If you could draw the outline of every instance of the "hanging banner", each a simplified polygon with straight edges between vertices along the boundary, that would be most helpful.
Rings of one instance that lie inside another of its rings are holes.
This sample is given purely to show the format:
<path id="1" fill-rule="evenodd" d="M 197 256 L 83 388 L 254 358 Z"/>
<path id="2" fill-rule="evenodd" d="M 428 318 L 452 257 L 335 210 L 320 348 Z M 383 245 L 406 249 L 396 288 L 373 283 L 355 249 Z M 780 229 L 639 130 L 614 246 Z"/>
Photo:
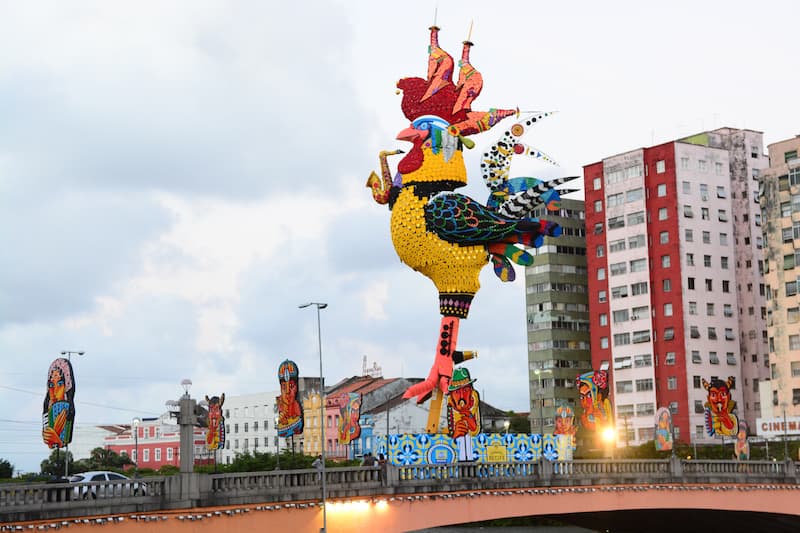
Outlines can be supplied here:
<path id="1" fill-rule="evenodd" d="M 702 384 L 708 394 L 705 406 L 705 421 L 706 431 L 709 436 L 734 437 L 738 432 L 738 418 L 734 412 L 737 403 L 731 398 L 731 390 L 735 388 L 735 377 L 731 376 L 725 381 L 713 377 L 710 382 L 703 379 Z"/>
<path id="2" fill-rule="evenodd" d="M 340 415 L 338 429 L 338 439 L 340 444 L 347 445 L 359 438 L 361 434 L 361 427 L 359 423 L 362 395 L 359 393 L 343 393 L 336 398 L 339 408 Z"/>
<path id="3" fill-rule="evenodd" d="M 735 459 L 740 461 L 749 460 L 750 456 L 750 449 L 747 434 L 747 424 L 742 420 L 739 424 L 739 428 L 734 446 L 734 455 Z"/>
<path id="4" fill-rule="evenodd" d="M 303 409 L 298 395 L 299 387 L 299 371 L 297 365 L 292 361 L 287 359 L 280 364 L 278 374 L 281 394 L 278 399 L 278 411 L 279 415 L 277 428 L 279 437 L 287 438 L 296 435 L 302 434 L 303 430 Z"/>
<path id="5" fill-rule="evenodd" d="M 67 446 L 72 440 L 75 412 L 74 404 L 75 382 L 73 371 L 70 361 L 65 358 L 58 358 L 53 361 L 49 367 L 47 379 L 47 393 L 44 399 L 42 421 L 43 426 L 42 433 L 44 443 L 50 448 L 59 448 Z"/>
<path id="6" fill-rule="evenodd" d="M 474 455 L 471 438 L 481 432 L 480 412 L 479 408 L 480 404 L 479 394 L 471 385 L 477 380 L 471 379 L 468 369 L 460 367 L 455 369 L 448 388 L 447 411 L 448 432 L 457 445 L 459 461 L 473 461 Z"/>
<path id="7" fill-rule="evenodd" d="M 581 405 L 583 412 L 580 419 L 581 425 L 589 431 L 596 432 L 613 425 L 612 408 L 611 403 L 608 397 L 609 387 L 608 372 L 604 370 L 598 370 L 579 375 L 576 380 L 576 386 L 578 390 Z"/>
<path id="8" fill-rule="evenodd" d="M 658 451 L 669 451 L 673 449 L 672 426 L 671 413 L 669 409 L 665 407 L 662 407 L 657 410 L 655 418 L 655 449 Z"/>
<path id="9" fill-rule="evenodd" d="M 207 426 L 206 439 L 206 449 L 210 451 L 214 451 L 218 449 L 223 449 L 225 444 L 225 431 L 224 418 L 222 409 L 225 399 L 224 392 L 221 396 L 205 397 L 208 404 Z"/>

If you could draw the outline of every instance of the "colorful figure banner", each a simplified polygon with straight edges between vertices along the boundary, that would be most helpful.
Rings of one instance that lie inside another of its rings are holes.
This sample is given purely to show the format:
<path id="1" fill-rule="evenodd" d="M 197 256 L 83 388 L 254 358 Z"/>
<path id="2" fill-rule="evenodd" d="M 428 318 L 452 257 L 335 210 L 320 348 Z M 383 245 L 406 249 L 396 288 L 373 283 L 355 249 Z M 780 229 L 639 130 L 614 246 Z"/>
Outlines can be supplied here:
<path id="1" fill-rule="evenodd" d="M 576 447 L 576 437 L 577 427 L 574 422 L 574 413 L 572 409 L 569 405 L 563 404 L 558 407 L 556 411 L 555 425 L 554 434 L 559 435 L 564 435 L 569 446 L 574 451 Z"/>
<path id="2" fill-rule="evenodd" d="M 47 394 L 44 400 L 42 421 L 43 425 L 42 434 L 44 443 L 50 448 L 59 448 L 67 446 L 72 440 L 75 412 L 74 404 L 75 380 L 72 367 L 70 361 L 65 358 L 58 358 L 53 361 L 49 367 L 47 379 Z"/>
<path id="3" fill-rule="evenodd" d="M 460 461 L 472 461 L 472 436 L 476 436 L 481 430 L 480 415 L 480 401 L 478 392 L 471 385 L 476 381 L 470 378 L 469 372 L 466 368 L 460 367 L 455 369 L 448 390 L 447 412 L 448 432 L 458 446 L 458 457 Z"/>
<path id="4" fill-rule="evenodd" d="M 738 418 L 734 412 L 737 403 L 731 398 L 731 390 L 735 388 L 735 377 L 731 376 L 725 381 L 713 377 L 709 383 L 703 378 L 702 383 L 708 394 L 705 406 L 705 422 L 706 430 L 709 436 L 736 436 L 738 432 Z"/>
<path id="5" fill-rule="evenodd" d="M 361 428 L 359 422 L 362 399 L 362 395 L 358 393 L 343 393 L 336 398 L 338 403 L 340 415 L 338 430 L 338 439 L 340 444 L 346 445 L 360 437 L 361 433 Z"/>
<path id="6" fill-rule="evenodd" d="M 580 419 L 581 425 L 589 431 L 596 432 L 613 425 L 612 406 L 608 398 L 609 386 L 608 373 L 605 369 L 582 374 L 577 377 L 576 383 L 583 412 Z"/>
<path id="7" fill-rule="evenodd" d="M 225 433 L 224 417 L 222 409 L 225 399 L 224 392 L 221 396 L 205 397 L 208 404 L 207 426 L 206 439 L 206 450 L 213 451 L 224 448 L 226 434 Z"/>
<path id="8" fill-rule="evenodd" d="M 280 364 L 278 374 L 281 394 L 278 399 L 278 436 L 286 438 L 303 433 L 303 409 L 298 395 L 299 389 L 299 371 L 297 365 L 292 361 L 287 359 Z"/>
<path id="9" fill-rule="evenodd" d="M 669 409 L 665 407 L 662 407 L 657 410 L 655 420 L 655 449 L 658 451 L 669 451 L 673 449 L 672 426 L 671 413 Z"/>

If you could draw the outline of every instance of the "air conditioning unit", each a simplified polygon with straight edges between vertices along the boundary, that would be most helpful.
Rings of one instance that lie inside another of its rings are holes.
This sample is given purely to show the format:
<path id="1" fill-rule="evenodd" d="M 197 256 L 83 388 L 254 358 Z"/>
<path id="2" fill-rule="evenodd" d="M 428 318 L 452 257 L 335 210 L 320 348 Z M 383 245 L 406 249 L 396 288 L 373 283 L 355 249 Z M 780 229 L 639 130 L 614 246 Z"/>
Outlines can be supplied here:
<path id="1" fill-rule="evenodd" d="M 632 315 L 631 318 L 631 320 L 638 320 L 638 315 Z"/>

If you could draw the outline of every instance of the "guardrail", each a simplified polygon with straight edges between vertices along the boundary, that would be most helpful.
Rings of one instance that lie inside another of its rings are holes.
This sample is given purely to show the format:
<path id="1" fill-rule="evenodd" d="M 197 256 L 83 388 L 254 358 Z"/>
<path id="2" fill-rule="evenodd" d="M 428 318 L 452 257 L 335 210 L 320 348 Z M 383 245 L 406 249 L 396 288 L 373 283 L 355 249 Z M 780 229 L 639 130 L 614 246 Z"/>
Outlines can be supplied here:
<path id="1" fill-rule="evenodd" d="M 382 469 L 359 467 L 328 468 L 325 473 L 329 499 L 384 495 L 466 491 L 483 489 L 613 485 L 626 484 L 684 484 L 747 483 L 800 484 L 798 466 L 794 462 L 687 460 L 673 458 L 661 460 L 579 460 L 567 462 L 464 463 L 448 465 L 432 465 L 386 466 Z M 162 510 L 241 504 L 319 500 L 321 496 L 320 472 L 311 469 L 303 470 L 216 474 L 180 474 L 168 477 L 151 477 L 134 480 L 64 484 L 24 484 L 8 483 L 0 485 L 0 522 L 112 514 L 140 513 Z M 83 498 L 84 493 L 97 495 Z"/>

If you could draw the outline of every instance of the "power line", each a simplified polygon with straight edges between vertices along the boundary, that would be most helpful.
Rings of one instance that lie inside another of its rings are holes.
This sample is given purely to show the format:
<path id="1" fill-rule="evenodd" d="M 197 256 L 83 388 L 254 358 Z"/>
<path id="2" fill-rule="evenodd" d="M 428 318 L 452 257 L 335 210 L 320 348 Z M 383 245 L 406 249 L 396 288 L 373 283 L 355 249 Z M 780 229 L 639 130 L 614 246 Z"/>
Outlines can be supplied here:
<path id="1" fill-rule="evenodd" d="M 139 409 L 135 409 L 125 408 L 83 401 L 76 401 L 75 404 L 80 405 L 84 405 L 129 412 L 143 414 L 151 414 L 157 416 L 161 414 L 148 411 L 143 411 Z M 41 393 L 18 388 L 0 385 L 0 388 L 39 396 L 43 396 Z"/>

